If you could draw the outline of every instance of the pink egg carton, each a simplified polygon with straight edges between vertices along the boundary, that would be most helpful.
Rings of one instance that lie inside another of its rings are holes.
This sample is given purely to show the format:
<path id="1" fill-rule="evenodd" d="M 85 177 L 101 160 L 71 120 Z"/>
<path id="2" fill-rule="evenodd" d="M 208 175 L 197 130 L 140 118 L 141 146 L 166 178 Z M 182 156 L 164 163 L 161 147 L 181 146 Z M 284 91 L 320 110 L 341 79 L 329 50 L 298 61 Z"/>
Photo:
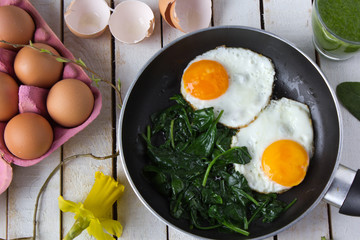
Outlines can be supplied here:
<path id="1" fill-rule="evenodd" d="M 62 79 L 71 78 L 81 80 L 89 86 L 94 96 L 95 101 L 93 110 L 89 118 L 82 124 L 73 128 L 65 128 L 52 121 L 49 116 L 46 109 L 46 99 L 49 89 L 45 89 L 32 86 L 20 85 L 19 90 L 19 112 L 34 112 L 40 114 L 49 120 L 54 130 L 54 140 L 48 152 L 36 159 L 26 160 L 18 158 L 10 153 L 5 145 L 3 136 L 6 122 L 0 122 L 0 194 L 6 190 L 12 181 L 12 169 L 11 164 L 26 167 L 36 164 L 43 160 L 64 143 L 87 126 L 99 115 L 102 104 L 102 99 L 99 90 L 95 87 L 91 86 L 92 81 L 87 75 L 82 68 L 70 63 L 65 63 L 63 71 Z M 0 0 L 0 6 L 9 5 L 15 5 L 27 11 L 32 17 L 35 23 L 36 27 L 33 39 L 33 42 L 38 42 L 45 43 L 53 47 L 58 51 L 60 55 L 69 59 L 75 59 L 72 54 L 63 44 L 28 0 Z M 7 73 L 16 79 L 13 66 L 14 60 L 17 52 L 0 48 L 0 71 Z"/>

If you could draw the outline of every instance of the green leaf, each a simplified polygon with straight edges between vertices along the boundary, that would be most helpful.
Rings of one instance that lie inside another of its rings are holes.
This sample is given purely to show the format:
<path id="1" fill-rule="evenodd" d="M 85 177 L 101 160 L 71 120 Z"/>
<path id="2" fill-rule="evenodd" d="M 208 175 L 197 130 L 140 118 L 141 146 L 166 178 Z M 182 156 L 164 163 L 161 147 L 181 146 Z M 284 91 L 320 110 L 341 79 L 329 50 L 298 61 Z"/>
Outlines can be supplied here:
<path id="1" fill-rule="evenodd" d="M 95 77 L 94 74 L 92 74 L 91 79 L 96 85 L 98 88 L 99 86 L 99 82 L 102 80 L 100 79 Z"/>
<path id="2" fill-rule="evenodd" d="M 223 112 L 223 110 L 219 115 L 207 130 L 207 131 L 198 136 L 185 150 L 187 153 L 199 156 L 209 157 L 212 152 L 214 148 L 217 129 L 216 127 L 219 120 Z"/>
<path id="3" fill-rule="evenodd" d="M 212 190 L 213 189 L 203 188 L 201 192 L 202 198 L 205 203 L 214 204 L 223 204 L 223 201 L 221 195 L 220 195 Z"/>
<path id="4" fill-rule="evenodd" d="M 223 126 L 219 126 L 218 128 L 215 145 L 216 145 L 217 149 L 221 150 L 221 152 L 224 152 L 229 149 L 231 145 L 232 137 L 235 135 L 236 131 L 235 129 L 231 129 Z M 213 158 L 215 157 L 214 155 Z"/>
<path id="5" fill-rule="evenodd" d="M 184 194 L 179 194 L 176 199 L 171 200 L 170 205 L 170 212 L 172 216 L 178 219 L 179 218 L 184 214 L 185 210 L 183 206 L 183 201 L 182 203 L 183 195 Z"/>
<path id="6" fill-rule="evenodd" d="M 59 62 L 64 62 L 65 63 L 71 61 L 63 58 L 57 58 L 55 59 Z"/>
<path id="7" fill-rule="evenodd" d="M 250 162 L 251 158 L 251 157 L 246 147 L 234 147 L 222 153 L 213 159 L 210 163 L 207 168 L 203 179 L 203 184 L 201 184 L 205 187 L 211 169 L 214 164 L 217 163 L 218 159 L 222 159 L 222 161 L 218 161 L 222 164 L 238 163 L 243 164 Z M 232 156 L 231 158 L 227 157 L 225 157 L 229 155 Z"/>
<path id="8" fill-rule="evenodd" d="M 116 85 L 118 91 L 121 91 L 121 88 L 122 84 L 119 78 Z"/>
<path id="9" fill-rule="evenodd" d="M 225 214 L 224 211 L 221 207 L 217 205 L 214 205 L 209 208 L 208 212 L 210 216 L 218 220 L 218 222 L 222 224 L 227 228 L 244 235 L 247 236 L 249 235 L 249 232 L 236 226 L 228 221 L 225 220 L 226 216 L 226 212 Z"/>
<path id="10" fill-rule="evenodd" d="M 196 131 L 204 131 L 210 127 L 214 119 L 214 115 L 213 108 L 206 108 L 204 109 L 196 110 L 193 115 L 192 126 Z"/>
<path id="11" fill-rule="evenodd" d="M 251 158 L 251 156 L 248 151 L 246 147 L 234 147 L 230 149 L 229 149 L 221 154 L 220 155 L 218 161 L 217 159 L 217 164 L 224 164 L 222 165 L 234 163 L 241 164 L 246 164 L 250 162 Z"/>
<path id="12" fill-rule="evenodd" d="M 75 61 L 75 62 L 79 64 L 84 67 L 86 67 L 86 65 L 81 58 L 80 58 Z"/>
<path id="13" fill-rule="evenodd" d="M 51 51 L 50 51 L 46 49 L 40 49 L 40 52 L 51 54 Z"/>
<path id="14" fill-rule="evenodd" d="M 340 101 L 347 110 L 354 116 L 359 120 L 360 120 L 360 82 L 344 82 L 340 84 L 339 84 L 336 89 L 336 93 Z"/>
<path id="15" fill-rule="evenodd" d="M 171 177 L 171 185 L 174 196 L 175 195 L 179 194 L 184 188 L 185 186 L 183 182 L 177 175 L 173 174 Z"/>
<path id="16" fill-rule="evenodd" d="M 169 99 L 172 100 L 177 101 L 175 102 L 185 107 L 189 106 L 188 105 L 184 98 L 180 95 L 178 94 L 175 95 Z"/>

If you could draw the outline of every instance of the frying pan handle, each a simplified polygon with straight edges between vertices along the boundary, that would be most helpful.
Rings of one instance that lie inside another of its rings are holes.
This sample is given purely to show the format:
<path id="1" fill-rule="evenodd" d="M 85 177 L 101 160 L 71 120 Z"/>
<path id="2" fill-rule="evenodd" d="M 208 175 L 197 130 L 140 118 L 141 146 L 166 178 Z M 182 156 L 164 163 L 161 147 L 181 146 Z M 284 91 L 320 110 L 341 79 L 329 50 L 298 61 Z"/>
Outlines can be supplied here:
<path id="1" fill-rule="evenodd" d="M 339 212 L 343 214 L 354 216 L 360 216 L 360 169 L 358 169 L 356 174 L 354 180 L 346 197 L 343 204 L 340 209 Z"/>
<path id="2" fill-rule="evenodd" d="M 339 212 L 346 215 L 355 216 L 360 216 L 360 169 L 355 171 L 342 165 L 340 165 L 332 184 L 327 192 L 324 197 L 325 201 L 339 208 L 340 208 Z"/>

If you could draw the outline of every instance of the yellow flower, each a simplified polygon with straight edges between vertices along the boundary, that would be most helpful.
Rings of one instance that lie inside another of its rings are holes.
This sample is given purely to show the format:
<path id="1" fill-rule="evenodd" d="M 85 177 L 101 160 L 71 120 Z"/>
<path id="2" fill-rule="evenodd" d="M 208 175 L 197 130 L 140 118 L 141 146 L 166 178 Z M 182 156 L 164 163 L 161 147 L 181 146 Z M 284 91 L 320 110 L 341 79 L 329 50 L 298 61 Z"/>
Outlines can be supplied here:
<path id="1" fill-rule="evenodd" d="M 87 229 L 88 233 L 93 236 L 98 240 L 113 240 L 112 234 L 113 235 L 120 237 L 122 233 L 122 225 L 117 221 L 112 219 L 106 218 L 112 206 L 120 197 L 124 190 L 124 186 L 109 176 L 107 176 L 100 172 L 96 172 L 95 177 L 95 182 L 84 203 L 76 203 L 68 200 L 64 200 L 61 195 L 58 199 L 60 210 L 64 212 L 71 212 L 75 213 L 75 222 L 69 232 L 65 237 L 64 240 L 68 240 L 73 239 L 79 235 L 83 230 Z"/>

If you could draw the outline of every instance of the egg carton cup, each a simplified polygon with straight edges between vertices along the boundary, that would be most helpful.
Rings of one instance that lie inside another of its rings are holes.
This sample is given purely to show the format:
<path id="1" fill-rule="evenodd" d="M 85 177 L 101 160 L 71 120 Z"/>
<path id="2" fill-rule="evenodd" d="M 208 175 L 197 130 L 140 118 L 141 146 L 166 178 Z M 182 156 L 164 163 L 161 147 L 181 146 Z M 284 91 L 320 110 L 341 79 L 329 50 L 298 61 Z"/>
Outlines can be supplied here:
<path id="1" fill-rule="evenodd" d="M 94 96 L 94 107 L 92 113 L 86 121 L 77 127 L 71 128 L 65 128 L 55 123 L 49 116 L 46 109 L 46 100 L 49 89 L 45 89 L 32 86 L 22 85 L 19 86 L 19 113 L 28 112 L 32 112 L 37 113 L 49 120 L 54 132 L 54 140 L 49 150 L 45 154 L 38 158 L 29 160 L 20 159 L 10 153 L 5 144 L 4 139 L 4 132 L 7 122 L 0 122 L 0 194 L 6 190 L 12 181 L 12 164 L 24 167 L 32 166 L 43 160 L 72 137 L 89 125 L 100 113 L 102 104 L 102 100 L 100 92 L 96 87 L 91 86 L 92 81 L 81 67 L 71 63 L 65 63 L 61 79 L 72 78 L 80 80 L 88 85 Z M 23 9 L 29 13 L 33 19 L 36 27 L 34 33 L 33 42 L 39 42 L 47 44 L 55 48 L 61 56 L 70 59 L 75 59 L 72 54 L 63 44 L 28 0 L 0 0 L 0 6 L 10 5 L 14 5 Z M 13 66 L 17 52 L 0 48 L 0 71 L 8 74 L 17 80 Z"/>

